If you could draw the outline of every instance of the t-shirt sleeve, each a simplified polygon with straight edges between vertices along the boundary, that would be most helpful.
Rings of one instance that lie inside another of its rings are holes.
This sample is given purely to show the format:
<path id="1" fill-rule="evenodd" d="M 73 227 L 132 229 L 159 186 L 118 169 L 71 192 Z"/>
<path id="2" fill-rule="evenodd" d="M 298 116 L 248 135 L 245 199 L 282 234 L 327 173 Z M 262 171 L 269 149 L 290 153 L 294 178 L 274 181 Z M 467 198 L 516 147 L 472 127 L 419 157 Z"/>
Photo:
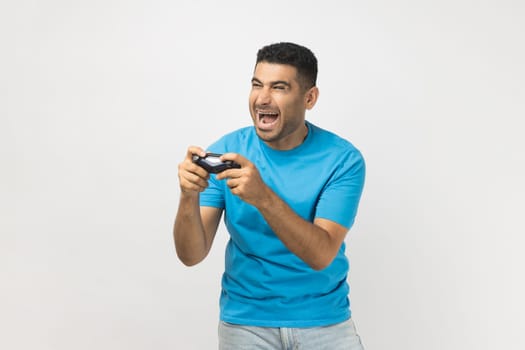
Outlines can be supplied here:
<path id="1" fill-rule="evenodd" d="M 365 162 L 361 154 L 358 150 L 353 150 L 335 172 L 332 177 L 327 183 L 321 194 L 317 204 L 315 218 L 322 218 L 333 221 L 345 227 L 350 228 L 354 222 L 364 185 L 365 177 Z"/>
<path id="2" fill-rule="evenodd" d="M 209 181 L 209 185 L 204 191 L 200 193 L 200 206 L 207 206 L 219 208 L 224 209 L 225 207 L 224 193 L 224 189 L 221 185 L 221 182 L 217 180 L 214 174 L 211 174 Z"/>

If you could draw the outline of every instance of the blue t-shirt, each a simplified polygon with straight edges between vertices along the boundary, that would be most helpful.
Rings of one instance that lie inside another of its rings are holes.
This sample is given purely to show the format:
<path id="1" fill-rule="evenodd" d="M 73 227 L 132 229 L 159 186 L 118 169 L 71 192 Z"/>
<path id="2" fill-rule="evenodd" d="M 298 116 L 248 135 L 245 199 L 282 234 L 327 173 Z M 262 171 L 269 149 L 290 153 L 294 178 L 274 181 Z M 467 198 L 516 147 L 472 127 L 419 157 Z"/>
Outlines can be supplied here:
<path id="1" fill-rule="evenodd" d="M 232 194 L 224 181 L 218 181 L 212 174 L 208 187 L 200 196 L 200 205 L 225 209 L 224 221 L 230 235 L 225 254 L 225 270 L 222 280 L 222 291 L 220 299 L 220 317 L 223 321 L 236 324 L 269 327 L 308 327 L 330 325 L 350 319 L 347 276 L 349 267 L 344 242 L 332 263 L 322 271 L 315 271 L 288 249 L 279 239 L 256 208 Z M 294 149 L 283 151 L 272 149 L 257 136 L 254 127 L 246 127 L 226 135 L 209 147 L 210 151 L 217 153 L 233 152 L 240 154 L 252 162 L 257 167 L 264 182 L 300 216 L 311 223 L 316 218 L 328 219 L 348 228 L 353 224 L 364 183 L 365 165 L 361 154 L 352 144 L 336 135 L 307 122 L 308 134 L 304 142 Z"/>

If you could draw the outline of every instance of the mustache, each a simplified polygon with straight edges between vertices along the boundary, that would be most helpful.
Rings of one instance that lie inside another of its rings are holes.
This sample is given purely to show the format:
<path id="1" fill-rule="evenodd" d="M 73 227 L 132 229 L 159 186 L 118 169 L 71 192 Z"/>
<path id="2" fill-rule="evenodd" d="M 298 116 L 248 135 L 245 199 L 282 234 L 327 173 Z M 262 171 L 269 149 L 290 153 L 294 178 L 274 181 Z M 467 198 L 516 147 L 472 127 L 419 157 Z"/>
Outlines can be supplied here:
<path id="1" fill-rule="evenodd" d="M 278 113 L 279 111 L 279 109 L 277 108 L 273 108 L 266 106 L 257 106 L 257 104 L 254 108 L 255 111 L 258 112 L 273 112 Z"/>

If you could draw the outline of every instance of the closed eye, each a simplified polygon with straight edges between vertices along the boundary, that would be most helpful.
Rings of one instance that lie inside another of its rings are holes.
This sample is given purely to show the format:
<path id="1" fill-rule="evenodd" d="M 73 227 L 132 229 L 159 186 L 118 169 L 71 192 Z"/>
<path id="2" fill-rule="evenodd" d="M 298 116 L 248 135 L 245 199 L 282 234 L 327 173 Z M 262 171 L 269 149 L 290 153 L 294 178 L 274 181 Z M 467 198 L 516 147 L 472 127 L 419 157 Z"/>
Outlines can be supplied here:
<path id="1" fill-rule="evenodd" d="M 263 86 L 262 82 L 255 78 L 252 78 L 251 82 L 252 88 L 261 88 Z"/>
<path id="2" fill-rule="evenodd" d="M 291 86 L 290 85 L 288 82 L 279 80 L 280 81 L 274 81 L 271 85 L 273 89 L 280 90 L 289 90 Z"/>

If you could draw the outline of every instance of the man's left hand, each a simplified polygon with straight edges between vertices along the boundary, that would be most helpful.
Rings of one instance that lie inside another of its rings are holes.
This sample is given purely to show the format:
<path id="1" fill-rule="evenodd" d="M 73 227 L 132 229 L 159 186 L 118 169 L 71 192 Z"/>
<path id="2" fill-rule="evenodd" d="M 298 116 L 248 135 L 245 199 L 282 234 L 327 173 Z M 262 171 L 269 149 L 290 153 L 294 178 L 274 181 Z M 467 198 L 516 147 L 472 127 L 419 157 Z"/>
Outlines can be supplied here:
<path id="1" fill-rule="evenodd" d="M 258 170 L 253 163 L 241 155 L 234 153 L 226 153 L 221 156 L 221 160 L 231 160 L 241 165 L 241 169 L 229 169 L 217 174 L 217 179 L 221 180 L 225 179 L 228 187 L 229 187 L 232 193 L 240 197 L 244 201 L 257 207 L 268 201 L 272 192 L 262 179 Z"/>

